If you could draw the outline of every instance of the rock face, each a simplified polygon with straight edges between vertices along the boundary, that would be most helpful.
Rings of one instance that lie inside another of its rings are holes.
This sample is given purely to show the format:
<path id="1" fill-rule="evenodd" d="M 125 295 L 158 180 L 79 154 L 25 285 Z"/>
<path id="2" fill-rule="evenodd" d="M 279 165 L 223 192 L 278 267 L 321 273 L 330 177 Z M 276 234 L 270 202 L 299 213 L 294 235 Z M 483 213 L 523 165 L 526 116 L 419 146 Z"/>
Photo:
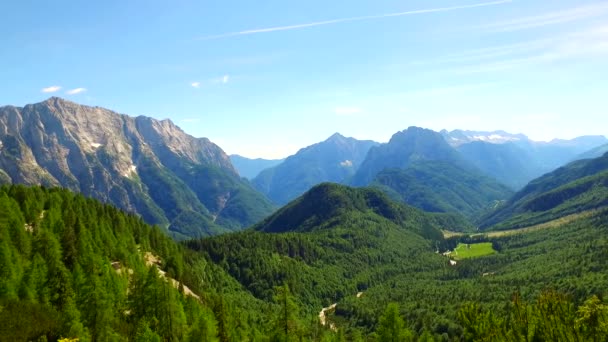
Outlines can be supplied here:
<path id="1" fill-rule="evenodd" d="M 116 113 L 102 108 L 84 106 L 54 97 L 46 101 L 21 108 L 9 106 L 0 108 L 0 182 L 61 186 L 115 205 L 125 210 L 139 214 L 149 223 L 165 226 L 179 236 L 201 236 L 245 227 L 261 219 L 272 211 L 270 203 L 240 178 L 222 149 L 205 138 L 199 139 L 188 135 L 169 120 L 160 121 L 142 116 L 136 118 Z"/>

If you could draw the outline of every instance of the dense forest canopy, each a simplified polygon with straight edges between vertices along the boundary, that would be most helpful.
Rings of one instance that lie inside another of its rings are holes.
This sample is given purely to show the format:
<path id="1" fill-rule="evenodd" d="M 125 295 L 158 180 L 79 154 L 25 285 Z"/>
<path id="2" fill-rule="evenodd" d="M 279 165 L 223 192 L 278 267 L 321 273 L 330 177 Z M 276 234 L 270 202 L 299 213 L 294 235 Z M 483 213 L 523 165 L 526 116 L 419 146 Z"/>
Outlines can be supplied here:
<path id="1" fill-rule="evenodd" d="M 539 341 L 561 340 L 602 341 L 607 331 L 606 303 L 608 242 L 608 212 L 600 211 L 556 228 L 494 238 L 458 236 L 447 239 L 423 233 L 443 228 L 446 220 L 389 201 L 377 192 L 323 184 L 313 198 L 335 201 L 348 193 L 353 205 L 336 202 L 343 210 L 323 224 L 302 230 L 266 233 L 262 223 L 258 229 L 177 244 L 159 229 L 146 225 L 141 219 L 65 190 L 18 186 L 0 187 L 0 321 L 0 341 L 56 340 L 69 337 L 84 341 L 347 341 L 474 341 L 495 340 L 520 341 L 524 336 Z M 463 243 L 491 242 L 497 254 L 462 260 L 452 266 L 448 257 L 436 253 Z M 297 203 L 276 215 L 293 214 L 308 206 Z M 265 224 L 283 222 L 279 216 Z"/>

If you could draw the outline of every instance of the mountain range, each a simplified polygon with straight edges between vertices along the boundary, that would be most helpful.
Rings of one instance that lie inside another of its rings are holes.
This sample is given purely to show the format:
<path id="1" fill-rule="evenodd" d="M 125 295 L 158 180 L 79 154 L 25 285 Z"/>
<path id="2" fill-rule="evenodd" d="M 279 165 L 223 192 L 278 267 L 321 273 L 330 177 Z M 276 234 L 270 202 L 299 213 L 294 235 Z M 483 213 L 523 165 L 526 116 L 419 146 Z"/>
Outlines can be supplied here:
<path id="1" fill-rule="evenodd" d="M 324 141 L 304 148 L 284 160 L 249 159 L 235 155 L 228 157 L 221 148 L 204 138 L 195 138 L 187 134 L 169 120 L 158 120 L 144 116 L 132 117 L 98 107 L 83 106 L 55 97 L 41 103 L 19 107 L 8 106 L 0 108 L 0 182 L 63 187 L 98 199 L 139 215 L 148 223 L 162 226 L 176 238 L 199 237 L 243 229 L 261 221 L 276 209 L 275 205 L 285 205 L 318 184 L 329 182 L 358 186 L 372 186 L 388 194 L 392 199 L 429 211 L 463 215 L 473 222 L 490 214 L 493 208 L 509 199 L 515 190 L 523 188 L 528 182 L 578 157 L 595 156 L 601 152 L 607 141 L 605 137 L 589 136 L 546 142 L 535 142 L 521 134 L 512 134 L 502 131 L 487 132 L 458 130 L 437 132 L 414 126 L 394 134 L 387 144 L 349 138 L 336 133 Z"/>
<path id="2" fill-rule="evenodd" d="M 382 144 L 335 135 L 260 173 L 268 175 L 264 184 L 287 204 L 278 209 L 233 167 L 229 157 L 210 140 L 192 138 L 168 120 L 126 116 L 102 108 L 82 106 L 56 97 L 35 105 L 0 108 L 0 182 L 14 184 L 0 187 L 0 322 L 0 341 L 56 340 L 63 338 L 86 340 L 182 341 L 309 340 L 320 341 L 403 340 L 470 341 L 513 340 L 601 340 L 607 335 L 605 293 L 608 268 L 608 155 L 573 161 L 532 180 L 515 193 L 489 173 L 507 177 L 510 165 L 526 166 L 526 158 L 549 158 L 538 163 L 558 162 L 557 150 L 569 155 L 587 148 L 593 155 L 603 139 L 590 136 L 527 150 L 521 136 L 475 132 L 474 138 L 452 146 L 442 133 L 415 127 L 396 133 L 388 143 Z M 120 207 L 132 216 L 89 197 Z M 483 232 L 474 231 L 473 221 Z"/>
<path id="3" fill-rule="evenodd" d="M 575 159 L 583 159 L 579 155 L 608 142 L 605 136 L 583 136 L 569 140 L 557 139 L 547 142 L 534 141 L 522 134 L 512 134 L 502 131 L 484 132 L 476 131 L 456 130 L 449 132 L 444 129 L 441 133 L 449 144 L 461 152 L 462 156 L 488 175 L 509 186 L 515 190 L 519 190 L 531 180 L 540 176 Z M 595 153 L 595 157 L 600 155 Z"/>
<path id="4" fill-rule="evenodd" d="M 165 227 L 176 236 L 202 236 L 240 229 L 257 222 L 272 212 L 274 208 L 266 198 L 241 179 L 222 149 L 205 138 L 195 138 L 187 134 L 169 120 L 158 120 L 143 116 L 131 117 L 98 107 L 84 106 L 54 97 L 43 102 L 23 107 L 0 107 L 0 176 L 4 182 L 63 187 L 117 206 L 127 211 L 139 214 L 149 223 Z"/>

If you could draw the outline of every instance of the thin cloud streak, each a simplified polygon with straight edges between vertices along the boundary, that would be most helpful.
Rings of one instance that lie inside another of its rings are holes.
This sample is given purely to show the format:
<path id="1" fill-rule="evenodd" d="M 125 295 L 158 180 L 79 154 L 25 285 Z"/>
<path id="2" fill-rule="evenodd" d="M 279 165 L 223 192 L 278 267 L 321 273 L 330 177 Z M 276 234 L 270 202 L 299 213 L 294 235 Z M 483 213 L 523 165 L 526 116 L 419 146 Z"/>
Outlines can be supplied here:
<path id="1" fill-rule="evenodd" d="M 536 64 L 549 63 L 557 61 L 578 58 L 591 58 L 608 54 L 608 27 L 604 26 L 600 26 L 581 31 L 563 35 L 546 41 L 551 43 L 538 50 L 531 54 L 520 55 L 517 49 L 512 50 L 512 57 L 503 59 L 499 59 L 483 63 L 476 63 L 457 68 L 454 72 L 458 74 L 470 74 L 500 71 L 529 66 Z M 480 57 L 479 62 L 483 61 Z"/>
<path id="2" fill-rule="evenodd" d="M 71 90 L 70 90 L 66 92 L 66 94 L 71 95 L 79 94 L 87 91 L 87 89 L 85 88 L 76 88 Z"/>
<path id="3" fill-rule="evenodd" d="M 510 32 L 536 28 L 552 25 L 562 24 L 600 16 L 605 15 L 608 11 L 608 4 L 597 4 L 595 5 L 581 6 L 564 10 L 551 12 L 539 15 L 525 17 L 499 22 L 477 27 L 477 29 L 483 29 L 492 32 Z"/>
<path id="4" fill-rule="evenodd" d="M 293 25 L 254 29 L 207 36 L 197 38 L 197 40 L 213 40 L 238 36 L 272 32 L 302 29 L 312 27 L 360 21 L 367 21 L 371 20 L 412 15 L 453 11 L 506 4 L 511 2 L 514 0 L 500 0 L 475 4 L 425 9 L 415 10 L 377 15 L 364 16 L 345 18 L 341 18 L 323 21 Z"/>

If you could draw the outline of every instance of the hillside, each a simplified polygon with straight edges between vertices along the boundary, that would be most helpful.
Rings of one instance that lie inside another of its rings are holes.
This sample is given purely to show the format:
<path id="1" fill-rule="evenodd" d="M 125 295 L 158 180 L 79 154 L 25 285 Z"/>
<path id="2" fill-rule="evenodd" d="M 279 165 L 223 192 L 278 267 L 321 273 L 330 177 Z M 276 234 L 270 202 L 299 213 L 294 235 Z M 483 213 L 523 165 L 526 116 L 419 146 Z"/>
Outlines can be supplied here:
<path id="1" fill-rule="evenodd" d="M 600 157 L 606 153 L 608 152 L 608 144 L 604 144 L 604 145 L 599 146 L 592 149 L 576 156 L 573 160 L 587 159 L 591 159 Z"/>
<path id="2" fill-rule="evenodd" d="M 260 172 L 268 168 L 278 165 L 284 161 L 284 159 L 268 159 L 258 158 L 252 159 L 238 155 L 234 154 L 229 156 L 232 163 L 234 167 L 238 172 L 241 177 L 244 177 L 250 180 L 255 178 Z"/>
<path id="3" fill-rule="evenodd" d="M 0 341 L 54 341 L 61 337 L 78 338 L 82 341 L 105 341 L 130 340 L 142 341 L 167 340 L 197 341 L 206 340 L 229 331 L 236 331 L 236 318 L 241 327 L 252 325 L 261 327 L 268 318 L 254 313 L 261 305 L 225 272 L 177 244 L 158 229 L 148 226 L 140 218 L 125 214 L 114 208 L 64 190 L 14 186 L 0 188 L 0 321 Z M 218 305 L 229 305 L 231 309 L 218 312 Z M 217 295 L 220 288 L 224 295 Z"/>
<path id="4" fill-rule="evenodd" d="M 266 195 L 277 204 L 283 205 L 299 196 L 317 184 L 324 182 L 344 183 L 353 175 L 366 156 L 369 149 L 378 144 L 372 141 L 357 140 L 353 138 L 348 138 L 336 133 L 324 141 L 299 150 L 295 155 L 289 157 L 279 165 L 261 172 L 252 182 L 255 188 Z"/>
<path id="5" fill-rule="evenodd" d="M 191 236 L 198 237 L 239 229 L 253 224 L 272 212 L 273 208 L 267 199 L 239 177 L 226 154 L 216 145 L 204 138 L 199 139 L 189 136 L 169 120 L 160 121 L 142 116 L 135 118 L 98 107 L 87 107 L 55 97 L 43 102 L 23 107 L 0 107 L 0 182 L 31 185 L 60 186 L 115 205 L 120 208 L 142 216 L 146 222 L 166 227 L 177 237 Z"/>
<path id="6" fill-rule="evenodd" d="M 506 305 L 516 290 L 520 292 L 520 304 L 528 300 L 532 326 L 524 325 L 543 341 L 553 329 L 570 328 L 568 335 L 601 336 L 604 330 L 588 331 L 593 322 L 573 323 L 583 312 L 548 317 L 541 307 L 534 307 L 533 299 L 548 300 L 571 307 L 590 308 L 583 300 L 606 292 L 606 210 L 559 227 L 490 239 L 496 254 L 464 260 L 450 266 L 449 259 L 436 252 L 453 246 L 488 241 L 461 237 L 445 240 L 435 233 L 453 225 L 441 215 L 434 215 L 391 202 L 380 192 L 367 189 L 353 189 L 333 184 L 320 185 L 255 229 L 197 240 L 178 245 L 158 229 L 146 225 L 138 218 L 65 190 L 16 186 L 0 188 L 0 341 L 57 340 L 60 336 L 88 340 L 182 341 L 283 340 L 347 340 L 370 339 L 382 332 L 391 302 L 398 303 L 395 314 L 405 319 L 400 329 L 413 336 L 456 341 L 472 335 L 507 333 L 523 323 L 501 325 L 504 319 L 494 320 L 480 313 L 490 310 L 496 317 L 509 318 L 512 305 Z M 464 318 L 473 304 L 484 329 Z M 315 211 L 322 206 L 331 216 L 310 227 L 310 219 L 324 216 Z M 549 284 L 569 297 L 556 293 L 541 293 Z M 317 201 L 319 206 L 308 212 L 307 201 Z M 275 228 L 283 221 L 290 229 Z M 321 322 L 319 312 L 326 313 Z M 289 225 L 289 217 L 297 218 Z"/>
<path id="7" fill-rule="evenodd" d="M 511 304 L 506 305 L 515 292 L 520 291 L 522 302 L 553 294 L 541 294 L 548 285 L 571 296 L 577 304 L 594 294 L 602 294 L 607 283 L 602 274 L 608 270 L 602 261 L 606 245 L 605 212 L 571 222 L 564 226 L 522 235 L 493 238 L 489 240 L 483 236 L 472 238 L 465 236 L 444 240 L 438 237 L 425 238 L 420 235 L 450 225 L 432 219 L 436 216 L 390 202 L 381 192 L 365 189 L 354 189 L 334 184 L 321 184 L 277 212 L 251 230 L 187 242 L 187 246 L 202 253 L 208 260 L 222 267 L 258 298 L 268 300 L 273 296 L 272 288 L 287 283 L 304 312 L 316 313 L 323 309 L 325 319 L 351 338 L 358 335 L 369 336 L 381 326 L 381 316 L 389 302 L 399 303 L 401 315 L 405 318 L 404 329 L 409 329 L 416 336 L 427 334 L 441 340 L 461 340 L 467 329 L 475 329 L 475 323 L 460 319 L 470 303 L 482 310 L 491 310 L 498 317 L 509 317 Z M 462 244 L 473 244 L 479 241 L 497 250 L 494 254 L 459 261 L 454 265 L 449 258 L 436 252 Z M 556 327 L 556 323 L 549 320 L 536 320 L 538 324 Z M 582 275 L 587 280 L 583 283 L 577 281 Z M 503 332 L 513 328 L 495 328 Z M 488 329 L 502 320 L 487 325 Z M 548 336 L 538 331 L 536 336 Z"/>
<path id="8" fill-rule="evenodd" d="M 429 212 L 445 212 L 458 213 L 473 219 L 499 202 L 507 199 L 512 195 L 512 191 L 505 186 L 473 169 L 466 170 L 445 162 L 433 161 L 422 161 L 411 164 L 407 169 L 390 169 L 380 172 L 371 185 L 382 190 L 395 199 Z"/>
<path id="9" fill-rule="evenodd" d="M 531 180 L 550 170 L 543 168 L 533 154 L 515 143 L 509 142 L 501 144 L 491 143 L 483 141 L 475 141 L 468 143 L 457 146 L 457 150 L 470 162 L 481 171 L 513 189 L 517 190 L 523 187 Z"/>
<path id="10" fill-rule="evenodd" d="M 573 162 L 541 177 L 531 182 L 508 201 L 481 221 L 481 228 L 487 228 L 492 226 L 497 229 L 515 228 L 538 223 L 585 210 L 593 209 L 608 205 L 608 153 L 596 159 L 586 159 Z"/>
<path id="11" fill-rule="evenodd" d="M 434 254 L 435 244 L 443 240 L 441 230 L 454 226 L 450 216 L 428 214 L 416 209 L 390 201 L 382 192 L 370 189 L 357 189 L 335 184 L 323 183 L 315 187 L 250 230 L 196 241 L 187 241 L 187 246 L 199 251 L 221 265 L 257 297 L 268 300 L 272 297 L 271 288 L 287 283 L 295 295 L 308 307 L 318 308 L 342 297 L 381 283 L 393 272 L 411 272 L 439 267 L 446 261 Z M 394 264 L 396 260 L 400 260 L 399 265 Z"/>

